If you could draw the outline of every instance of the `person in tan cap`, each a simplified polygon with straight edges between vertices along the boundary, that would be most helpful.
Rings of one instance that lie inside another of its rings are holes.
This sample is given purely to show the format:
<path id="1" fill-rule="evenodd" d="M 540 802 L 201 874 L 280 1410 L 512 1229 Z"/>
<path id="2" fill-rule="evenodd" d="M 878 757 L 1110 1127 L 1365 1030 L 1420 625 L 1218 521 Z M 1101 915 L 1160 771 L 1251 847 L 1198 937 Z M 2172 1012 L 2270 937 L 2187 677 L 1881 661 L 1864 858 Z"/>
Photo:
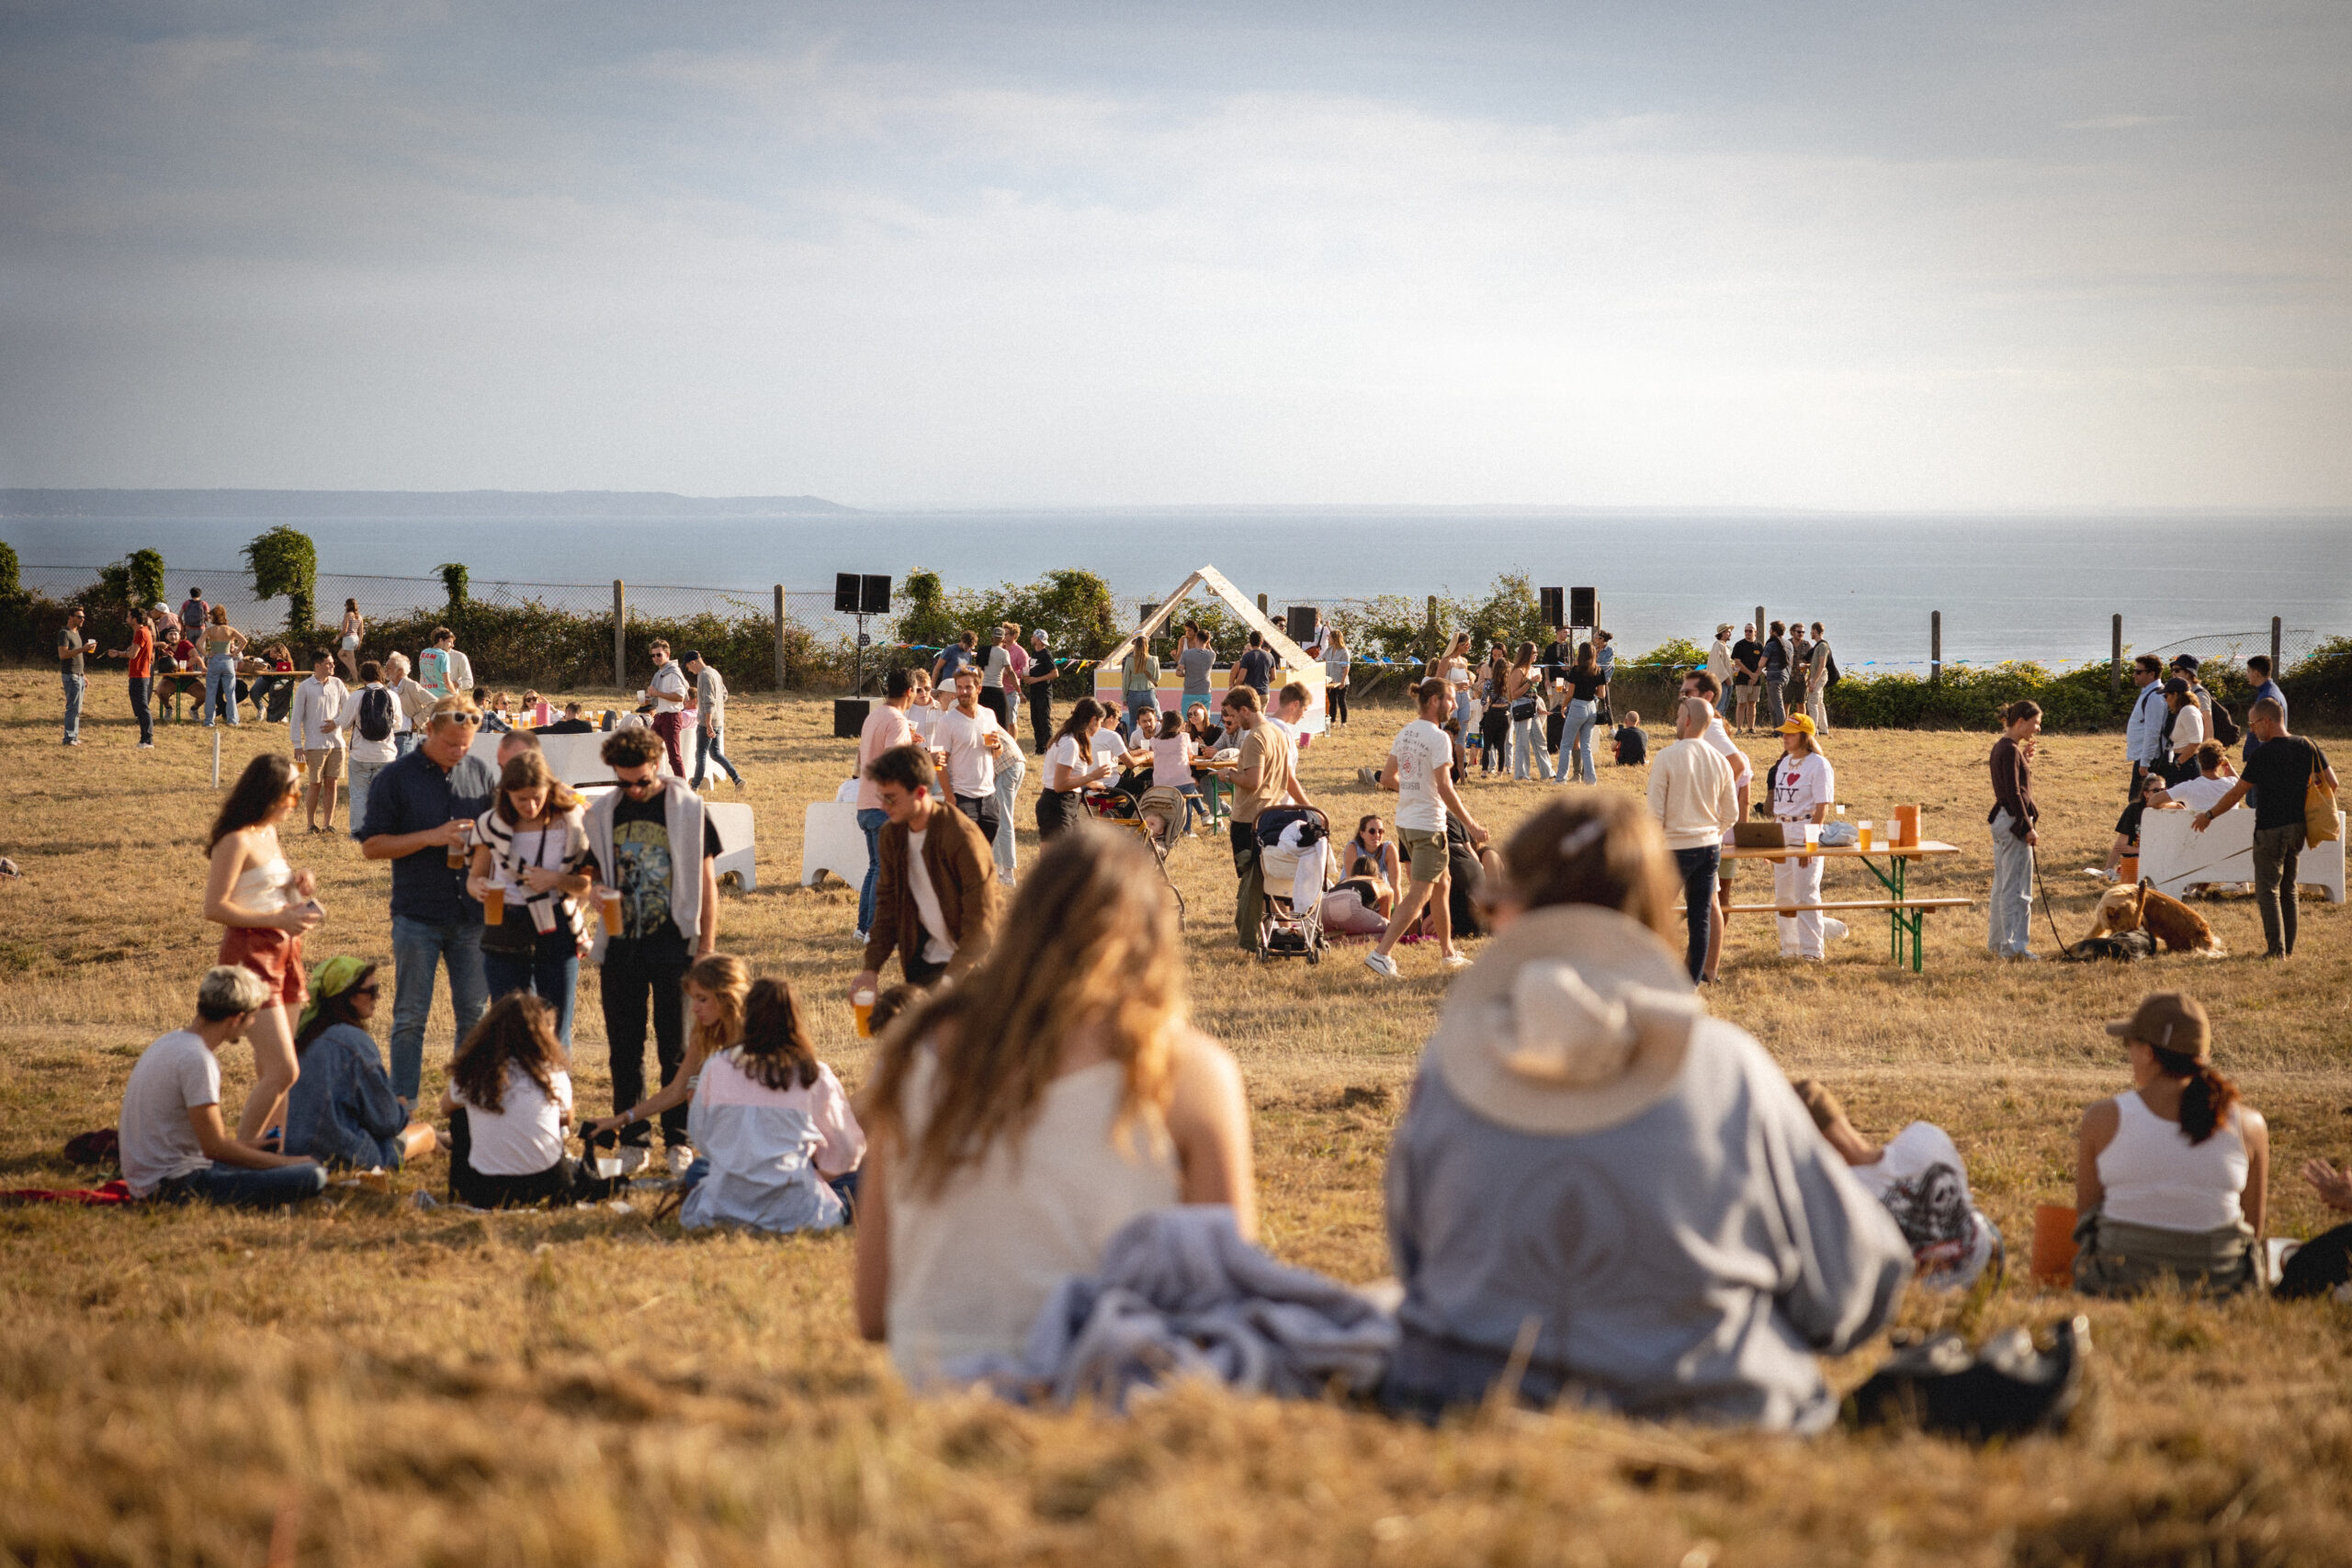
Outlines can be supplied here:
<path id="1" fill-rule="evenodd" d="M 2267 1124 L 2211 1064 L 2210 1022 L 2203 1007 L 2185 992 L 2163 991 L 2147 995 L 2131 1017 L 2108 1022 L 2106 1032 L 2124 1039 L 2132 1077 L 2132 1090 L 2086 1107 L 2078 1132 L 2075 1284 L 2087 1293 L 2132 1295 L 2170 1274 L 2185 1287 L 2222 1294 L 2261 1285 L 2268 1157 Z"/>
<path id="2" fill-rule="evenodd" d="M 1393 1262 L 1402 1286 L 1401 1340 L 1381 1397 L 1392 1410 L 1426 1414 L 1482 1403 L 1508 1371 L 1518 1380 L 1505 1393 L 1545 1408 L 1563 1399 L 1636 1416 L 1816 1433 L 1838 1413 L 1815 1357 L 1847 1352 L 1885 1323 L 1913 1274 L 1912 1250 L 1895 1222 L 1824 1139 L 1774 1062 L 1747 1031 L 1706 1014 L 1679 955 L 1674 863 L 1641 801 L 1614 792 L 1583 791 L 1555 801 L 1525 821 L 1505 849 L 1491 912 L 1498 934 L 1451 988 L 1390 1153 L 1385 1190 Z"/>

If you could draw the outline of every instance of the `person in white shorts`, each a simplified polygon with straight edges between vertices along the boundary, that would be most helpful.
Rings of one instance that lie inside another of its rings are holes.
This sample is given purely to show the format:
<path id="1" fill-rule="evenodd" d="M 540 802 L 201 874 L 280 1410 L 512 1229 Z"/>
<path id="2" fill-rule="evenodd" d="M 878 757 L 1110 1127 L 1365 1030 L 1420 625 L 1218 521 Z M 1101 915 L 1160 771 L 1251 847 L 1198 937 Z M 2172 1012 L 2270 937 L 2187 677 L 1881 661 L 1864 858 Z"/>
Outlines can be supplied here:
<path id="1" fill-rule="evenodd" d="M 1379 941 L 1365 959 L 1366 967 L 1387 978 L 1399 977 L 1391 952 L 1418 919 L 1425 904 L 1431 907 L 1442 967 L 1457 969 L 1469 962 L 1453 945 L 1449 902 L 1450 885 L 1446 818 L 1449 812 L 1462 821 L 1474 850 L 1487 842 L 1487 831 L 1476 822 L 1455 790 L 1452 775 L 1454 743 L 1441 726 L 1454 700 L 1449 681 L 1431 676 L 1414 688 L 1419 716 L 1399 732 L 1380 776 L 1381 787 L 1399 794 L 1396 819 L 1400 849 L 1407 862 L 1409 882 Z"/>

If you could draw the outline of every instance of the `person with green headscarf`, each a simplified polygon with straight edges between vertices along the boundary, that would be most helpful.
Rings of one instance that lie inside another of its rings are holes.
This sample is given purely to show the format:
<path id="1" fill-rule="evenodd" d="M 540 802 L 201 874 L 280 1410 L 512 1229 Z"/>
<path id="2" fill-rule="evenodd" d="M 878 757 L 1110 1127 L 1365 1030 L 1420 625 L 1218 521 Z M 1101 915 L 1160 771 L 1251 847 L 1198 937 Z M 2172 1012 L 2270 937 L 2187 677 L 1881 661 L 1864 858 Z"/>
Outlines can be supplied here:
<path id="1" fill-rule="evenodd" d="M 375 964 L 344 954 L 321 961 L 311 972 L 309 998 L 300 1017 L 294 1045 L 300 1068 L 285 1111 L 283 1152 L 310 1156 L 331 1167 L 392 1169 L 439 1146 L 433 1127 L 412 1119 L 409 1107 L 394 1094 L 379 1049 L 366 1027 L 379 1003 Z"/>

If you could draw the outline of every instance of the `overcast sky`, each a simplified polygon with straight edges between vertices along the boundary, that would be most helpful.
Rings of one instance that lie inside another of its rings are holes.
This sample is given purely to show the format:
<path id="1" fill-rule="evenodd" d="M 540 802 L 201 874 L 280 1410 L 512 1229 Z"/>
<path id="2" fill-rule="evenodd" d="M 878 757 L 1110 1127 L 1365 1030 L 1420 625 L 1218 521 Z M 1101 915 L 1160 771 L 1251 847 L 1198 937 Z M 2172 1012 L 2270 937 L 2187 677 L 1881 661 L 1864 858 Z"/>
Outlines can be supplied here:
<path id="1" fill-rule="evenodd" d="M 2352 486 L 2352 6 L 2312 4 L 603 4 L 0 2 L 0 485 L 672 490 L 702 494 L 811 492 L 865 506 L 1224 502 L 1491 502 L 1862 507 L 2345 506 Z"/>

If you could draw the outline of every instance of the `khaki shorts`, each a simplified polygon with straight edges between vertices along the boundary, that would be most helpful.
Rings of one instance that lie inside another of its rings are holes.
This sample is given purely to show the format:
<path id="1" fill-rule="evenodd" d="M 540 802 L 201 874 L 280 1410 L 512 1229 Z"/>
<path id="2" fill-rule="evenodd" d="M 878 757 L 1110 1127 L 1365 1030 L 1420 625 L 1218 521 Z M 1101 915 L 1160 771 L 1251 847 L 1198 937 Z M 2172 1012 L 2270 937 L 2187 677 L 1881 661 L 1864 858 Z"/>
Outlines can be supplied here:
<path id="1" fill-rule="evenodd" d="M 299 752 L 302 766 L 313 783 L 322 784 L 338 781 L 344 776 L 346 753 L 343 748 L 327 748 Z"/>
<path id="2" fill-rule="evenodd" d="M 1408 862 L 1409 878 L 1415 882 L 1433 883 L 1447 873 L 1449 862 L 1447 836 L 1443 830 L 1427 830 L 1399 829 L 1398 840 Z"/>

